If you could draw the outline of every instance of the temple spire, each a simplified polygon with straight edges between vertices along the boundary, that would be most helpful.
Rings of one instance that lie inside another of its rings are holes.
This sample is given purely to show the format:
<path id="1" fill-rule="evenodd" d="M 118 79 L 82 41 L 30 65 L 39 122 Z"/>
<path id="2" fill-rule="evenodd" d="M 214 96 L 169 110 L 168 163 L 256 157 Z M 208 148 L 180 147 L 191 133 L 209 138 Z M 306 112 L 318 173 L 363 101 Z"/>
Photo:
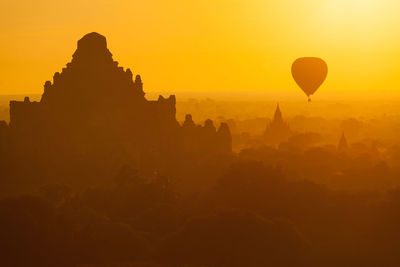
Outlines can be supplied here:
<path id="1" fill-rule="evenodd" d="M 279 103 L 278 102 L 274 115 L 273 120 L 267 126 L 264 134 L 267 144 L 274 145 L 278 145 L 282 142 L 287 141 L 288 139 L 292 134 L 289 126 L 284 122 L 281 110 L 280 109 Z"/>
<path id="2" fill-rule="evenodd" d="M 348 149 L 348 143 L 346 138 L 344 132 L 343 132 L 341 137 L 337 148 L 339 149 L 337 150 L 344 151 Z"/>
<path id="3" fill-rule="evenodd" d="M 278 102 L 277 106 L 274 116 L 274 120 L 275 122 L 279 122 L 283 121 L 281 110 L 280 109 L 279 104 Z"/>

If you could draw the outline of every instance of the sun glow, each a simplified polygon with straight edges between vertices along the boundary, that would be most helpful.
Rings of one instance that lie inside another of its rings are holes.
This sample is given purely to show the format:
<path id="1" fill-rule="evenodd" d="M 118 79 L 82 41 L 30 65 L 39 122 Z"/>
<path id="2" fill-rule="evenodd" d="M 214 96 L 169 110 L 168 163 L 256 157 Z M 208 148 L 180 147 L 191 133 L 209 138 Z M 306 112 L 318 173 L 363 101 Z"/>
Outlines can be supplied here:
<path id="1" fill-rule="evenodd" d="M 322 2 L 322 12 L 319 13 L 321 18 L 327 22 L 337 26 L 352 27 L 356 27 L 360 29 L 378 26 L 384 22 L 392 9 L 398 7 L 398 2 L 391 0 L 330 0 Z"/>
<path id="2" fill-rule="evenodd" d="M 312 56 L 323 58 L 329 65 L 330 74 L 324 88 L 318 95 L 322 97 L 324 93 L 353 90 L 378 90 L 382 88 L 389 88 L 396 92 L 400 85 L 398 62 L 400 58 L 400 29 L 400 0 L 233 0 L 193 0 L 179 1 L 149 0 L 136 2 L 120 0 L 112 1 L 98 0 L 58 2 L 55 6 L 51 0 L 41 0 L 37 3 L 27 0 L 6 2 L 6 8 L 0 9 L 0 24 L 4 25 L 0 37 L 0 74 L 0 94 L 31 93 L 41 93 L 44 81 L 52 79 L 52 74 L 60 69 L 76 47 L 75 41 L 88 32 L 96 31 L 106 36 L 115 58 L 122 66 L 134 68 L 136 72 L 142 74 L 148 91 L 239 91 L 246 90 L 263 91 L 268 90 L 291 91 L 295 88 L 290 73 L 290 66 L 297 57 Z M 55 8 L 64 12 L 54 12 Z M 71 13 L 75 19 L 71 22 Z"/>

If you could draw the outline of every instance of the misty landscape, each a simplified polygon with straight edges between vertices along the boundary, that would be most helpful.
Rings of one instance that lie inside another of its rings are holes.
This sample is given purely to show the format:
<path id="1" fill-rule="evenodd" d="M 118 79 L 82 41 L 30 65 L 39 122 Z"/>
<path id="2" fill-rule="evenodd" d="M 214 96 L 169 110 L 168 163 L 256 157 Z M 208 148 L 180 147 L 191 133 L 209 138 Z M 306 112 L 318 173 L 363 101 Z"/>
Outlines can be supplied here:
<path id="1" fill-rule="evenodd" d="M 184 0 L 164 0 L 128 1 L 122 0 L 0 1 L 0 267 L 400 267 L 400 21 L 398 0 Z"/>
<path id="2" fill-rule="evenodd" d="M 2 96 L 0 100 L 0 195 L 0 249 L 2 266 L 292 266 L 398 266 L 400 262 L 399 210 L 400 204 L 400 129 L 399 104 L 391 101 L 362 102 L 350 101 L 275 101 L 271 99 L 224 99 L 223 95 L 213 98 L 193 94 L 164 96 L 148 95 L 141 77 L 122 67 L 113 59 L 104 36 L 91 32 L 80 39 L 71 61 L 49 81 L 45 82 L 42 94 Z"/>

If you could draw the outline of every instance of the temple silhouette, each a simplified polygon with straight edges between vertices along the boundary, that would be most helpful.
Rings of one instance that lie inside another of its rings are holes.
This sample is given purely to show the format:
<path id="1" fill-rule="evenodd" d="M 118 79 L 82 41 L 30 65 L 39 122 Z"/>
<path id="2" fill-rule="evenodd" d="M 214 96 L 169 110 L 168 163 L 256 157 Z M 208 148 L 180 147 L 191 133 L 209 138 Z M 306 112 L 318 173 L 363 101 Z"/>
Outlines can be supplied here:
<path id="1" fill-rule="evenodd" d="M 343 132 L 340 138 L 339 142 L 337 146 L 337 149 L 342 152 L 343 152 L 347 151 L 349 147 L 348 144 L 347 139 L 344 133 L 345 132 Z"/>
<path id="2" fill-rule="evenodd" d="M 105 168 L 114 169 L 116 162 L 129 163 L 135 168 L 149 171 L 168 172 L 198 159 L 222 154 L 229 155 L 232 149 L 231 135 L 228 125 L 223 122 L 217 130 L 210 119 L 203 126 L 195 124 L 190 115 L 186 115 L 186 120 L 181 126 L 176 119 L 176 100 L 174 94 L 165 99 L 162 95 L 155 101 L 146 100 L 141 76 L 133 77 L 132 71 L 119 66 L 108 49 L 105 37 L 94 32 L 86 35 L 78 41 L 76 50 L 71 60 L 61 72 L 54 73 L 53 81 L 46 81 L 40 102 L 31 102 L 28 96 L 22 101 L 10 101 L 10 124 L 0 123 L 0 138 L 4 139 L 3 135 L 10 139 L 11 149 L 16 156 L 33 160 L 41 166 L 45 166 L 46 174 L 53 167 L 57 171 L 75 166 L 77 170 L 88 169 L 90 164 L 95 168 Z"/>
<path id="3" fill-rule="evenodd" d="M 277 104 L 277 106 L 272 122 L 268 124 L 264 133 L 264 138 L 266 143 L 270 145 L 278 145 L 282 142 L 287 141 L 292 134 L 292 132 L 290 129 L 289 125 L 283 120 L 282 113 L 280 109 L 279 104 Z"/>

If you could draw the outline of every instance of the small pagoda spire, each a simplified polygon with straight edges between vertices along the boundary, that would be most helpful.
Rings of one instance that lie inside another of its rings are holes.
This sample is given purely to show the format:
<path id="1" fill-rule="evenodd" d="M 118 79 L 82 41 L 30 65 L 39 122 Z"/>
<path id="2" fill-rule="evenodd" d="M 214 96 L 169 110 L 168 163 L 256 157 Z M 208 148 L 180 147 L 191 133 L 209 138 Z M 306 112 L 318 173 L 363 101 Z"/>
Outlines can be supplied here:
<path id="1" fill-rule="evenodd" d="M 274 121 L 277 122 L 283 122 L 282 114 L 279 106 L 279 102 L 277 105 L 277 106 L 274 116 Z"/>
<path id="2" fill-rule="evenodd" d="M 344 132 L 342 132 L 342 135 L 340 139 L 339 143 L 337 147 L 339 151 L 344 151 L 348 149 L 348 143 L 346 138 Z"/>

